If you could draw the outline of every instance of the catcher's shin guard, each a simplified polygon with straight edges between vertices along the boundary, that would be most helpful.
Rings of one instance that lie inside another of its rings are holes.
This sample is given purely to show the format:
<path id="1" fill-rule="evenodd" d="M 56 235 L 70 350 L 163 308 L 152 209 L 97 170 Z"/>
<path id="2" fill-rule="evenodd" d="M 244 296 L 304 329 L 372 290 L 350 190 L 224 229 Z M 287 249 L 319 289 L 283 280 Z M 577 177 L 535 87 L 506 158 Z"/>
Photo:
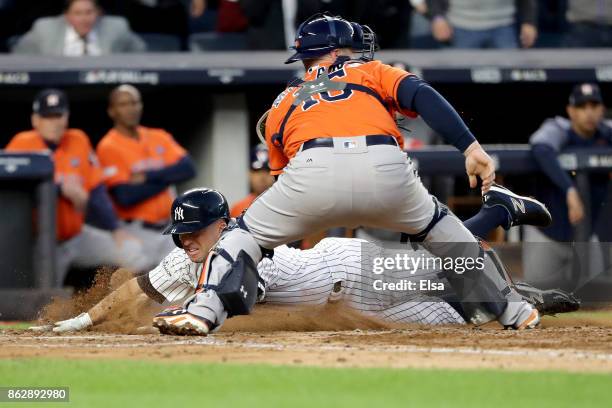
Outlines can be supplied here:
<path id="1" fill-rule="evenodd" d="M 488 261 L 484 256 L 484 252 L 477 258 L 482 258 L 486 267 L 467 270 L 462 274 L 458 274 L 453 271 L 448 271 L 446 277 L 459 299 L 467 321 L 476 325 L 480 325 L 498 319 L 504 312 L 507 306 L 507 302 L 505 294 L 509 289 L 498 277 L 495 273 L 491 273 L 491 269 Z"/>
<path id="2" fill-rule="evenodd" d="M 456 262 L 454 270 L 446 270 L 445 276 L 451 285 L 462 307 L 466 320 L 476 325 L 480 325 L 499 318 L 505 312 L 508 302 L 507 296 L 511 291 L 508 284 L 497 272 L 490 258 L 478 242 L 448 242 L 444 243 L 427 243 L 428 249 L 437 245 L 443 246 L 444 258 L 465 259 L 473 260 L 473 267 L 459 269 Z M 439 255 L 440 248 L 436 248 Z"/>

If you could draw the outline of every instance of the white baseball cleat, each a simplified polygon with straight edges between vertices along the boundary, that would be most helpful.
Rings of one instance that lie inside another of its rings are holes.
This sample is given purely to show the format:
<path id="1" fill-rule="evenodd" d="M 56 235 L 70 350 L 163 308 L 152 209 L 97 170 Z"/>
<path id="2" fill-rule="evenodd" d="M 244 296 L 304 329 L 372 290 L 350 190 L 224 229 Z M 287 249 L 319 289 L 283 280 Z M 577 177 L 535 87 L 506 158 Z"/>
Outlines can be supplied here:
<path id="1" fill-rule="evenodd" d="M 206 319 L 197 316 L 190 313 L 185 309 L 181 307 L 174 307 L 163 311 L 154 317 L 153 322 L 153 326 L 159 329 L 162 334 L 175 335 L 194 335 L 205 336 L 209 333 L 212 323 Z"/>

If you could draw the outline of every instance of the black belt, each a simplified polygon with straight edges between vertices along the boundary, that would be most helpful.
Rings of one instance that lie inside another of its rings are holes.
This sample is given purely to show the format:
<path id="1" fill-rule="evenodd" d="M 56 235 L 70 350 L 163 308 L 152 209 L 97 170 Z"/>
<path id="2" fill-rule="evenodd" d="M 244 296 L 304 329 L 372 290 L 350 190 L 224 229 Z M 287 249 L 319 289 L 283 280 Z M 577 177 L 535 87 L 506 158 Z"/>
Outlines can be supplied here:
<path id="1" fill-rule="evenodd" d="M 392 136 L 384 135 L 367 135 L 366 138 L 366 146 L 381 145 L 391 145 L 398 146 L 396 138 Z M 302 151 L 313 148 L 326 147 L 333 147 L 334 145 L 333 138 L 315 138 L 307 141 L 303 143 L 302 147 Z M 350 140 L 350 137 L 344 137 L 338 139 L 343 139 Z"/>

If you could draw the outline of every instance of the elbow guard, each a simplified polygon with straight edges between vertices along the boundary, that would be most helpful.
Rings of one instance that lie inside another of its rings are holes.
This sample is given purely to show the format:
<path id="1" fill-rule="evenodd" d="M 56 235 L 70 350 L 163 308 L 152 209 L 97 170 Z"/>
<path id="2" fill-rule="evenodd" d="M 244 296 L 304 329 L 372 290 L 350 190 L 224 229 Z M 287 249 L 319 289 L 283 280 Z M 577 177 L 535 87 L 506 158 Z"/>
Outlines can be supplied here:
<path id="1" fill-rule="evenodd" d="M 240 251 L 237 257 L 231 264 L 229 272 L 225 275 L 217 285 L 205 285 L 203 289 L 209 289 L 214 290 L 221 301 L 225 309 L 228 314 L 228 318 L 237 315 L 244 315 L 250 313 L 259 297 L 258 292 L 264 287 L 263 282 L 258 273 L 256 264 L 250 256 L 244 251 Z"/>

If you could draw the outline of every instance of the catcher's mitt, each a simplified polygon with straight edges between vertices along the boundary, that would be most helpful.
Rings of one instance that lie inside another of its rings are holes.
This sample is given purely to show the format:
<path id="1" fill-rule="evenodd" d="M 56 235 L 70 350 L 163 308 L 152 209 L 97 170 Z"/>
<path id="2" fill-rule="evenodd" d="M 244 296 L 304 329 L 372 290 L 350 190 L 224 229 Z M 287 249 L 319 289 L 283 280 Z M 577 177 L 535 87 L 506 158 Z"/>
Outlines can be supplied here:
<path id="1" fill-rule="evenodd" d="M 580 300 L 572 294 L 559 289 L 541 290 L 523 282 L 518 282 L 514 284 L 514 286 L 518 293 L 527 301 L 533 304 L 542 315 L 554 315 L 558 313 L 568 313 L 578 310 L 580 306 Z"/>

